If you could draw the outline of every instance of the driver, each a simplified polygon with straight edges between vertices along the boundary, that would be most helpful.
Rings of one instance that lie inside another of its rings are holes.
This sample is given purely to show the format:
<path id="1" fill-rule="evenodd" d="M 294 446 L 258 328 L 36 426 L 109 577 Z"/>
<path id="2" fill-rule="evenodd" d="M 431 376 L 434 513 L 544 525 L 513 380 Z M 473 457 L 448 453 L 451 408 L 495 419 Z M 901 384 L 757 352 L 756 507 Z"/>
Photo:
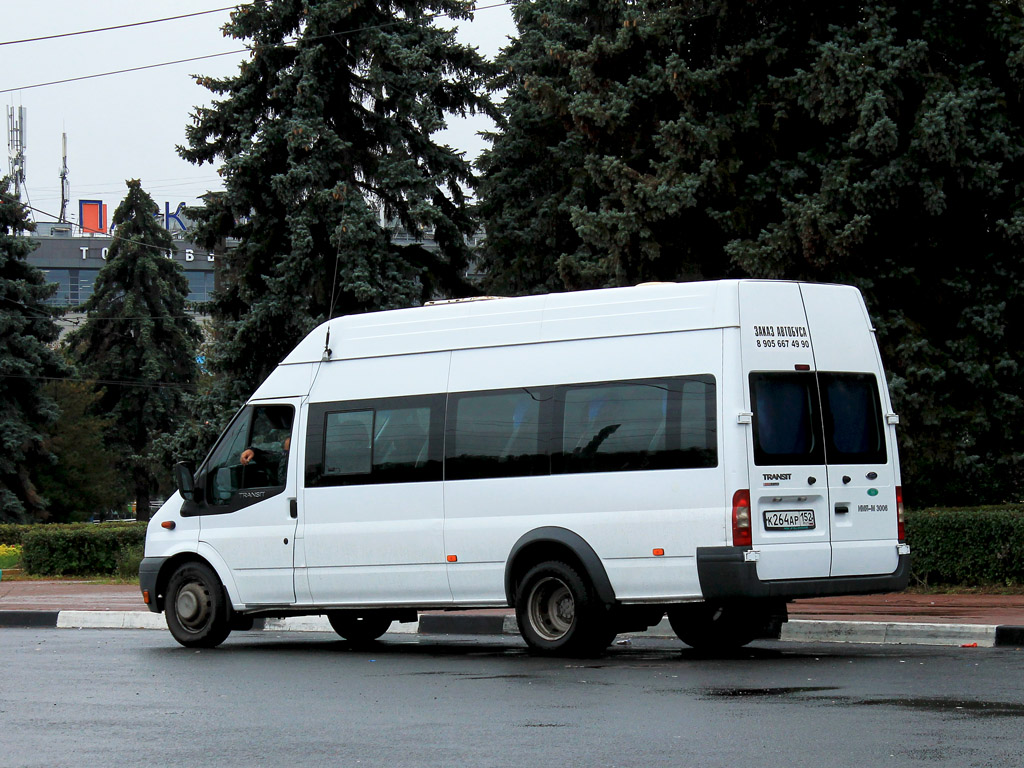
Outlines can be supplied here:
<path id="1" fill-rule="evenodd" d="M 277 473 L 268 479 L 275 485 L 285 485 L 289 448 L 290 450 L 290 436 L 286 436 L 281 444 L 281 450 L 277 451 L 266 447 L 250 446 L 243 451 L 240 457 L 240 463 L 244 466 L 254 463 L 262 467 L 269 473 Z"/>

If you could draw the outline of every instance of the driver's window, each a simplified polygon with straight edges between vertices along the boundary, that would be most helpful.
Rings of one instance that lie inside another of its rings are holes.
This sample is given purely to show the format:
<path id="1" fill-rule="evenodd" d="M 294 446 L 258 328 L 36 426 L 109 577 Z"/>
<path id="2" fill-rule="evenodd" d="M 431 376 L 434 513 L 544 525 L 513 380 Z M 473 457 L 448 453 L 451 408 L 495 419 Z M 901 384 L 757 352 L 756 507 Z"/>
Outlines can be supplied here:
<path id="1" fill-rule="evenodd" d="M 244 409 L 229 427 L 208 462 L 209 503 L 216 505 L 229 504 L 240 489 L 283 487 L 286 481 L 294 410 L 291 406 L 277 405 L 262 405 Z"/>

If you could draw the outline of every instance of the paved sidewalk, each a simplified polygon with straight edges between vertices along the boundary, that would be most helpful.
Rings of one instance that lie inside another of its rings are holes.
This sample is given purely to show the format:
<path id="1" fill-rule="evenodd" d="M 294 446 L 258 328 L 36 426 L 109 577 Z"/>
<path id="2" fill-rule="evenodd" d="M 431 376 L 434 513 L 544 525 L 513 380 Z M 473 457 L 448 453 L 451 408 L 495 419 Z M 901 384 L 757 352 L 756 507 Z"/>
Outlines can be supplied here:
<path id="1" fill-rule="evenodd" d="M 51 581 L 23 581 L 0 578 L 0 611 L 59 611 L 68 610 L 91 611 L 148 611 L 148 607 L 143 603 L 141 593 L 137 585 L 120 585 L 98 584 L 86 581 L 57 580 Z"/>
<path id="2" fill-rule="evenodd" d="M 1006 624 L 1024 624 L 1024 595 L 919 594 L 895 593 L 878 595 L 822 598 L 795 601 L 789 605 L 790 618 L 841 621 L 890 621 L 924 623 L 1001 625 Z"/>
<path id="3" fill-rule="evenodd" d="M 879 595 L 798 600 L 790 604 L 790 621 L 784 628 L 783 639 L 819 641 L 996 646 L 1001 645 L 1024 646 L 1024 595 L 971 595 L 959 594 L 923 595 L 901 593 Z M 0 579 L 0 626 L 52 626 L 150 628 L 165 629 L 164 615 L 152 614 L 142 602 L 138 586 L 97 584 L 84 581 L 13 581 Z M 391 631 L 439 634 L 485 634 L 516 633 L 514 613 L 507 609 L 469 612 L 430 612 L 422 614 L 418 624 L 394 624 Z M 292 619 L 265 621 L 266 630 L 331 631 L 324 617 L 301 617 Z M 674 636 L 666 620 L 645 634 L 656 636 Z"/>

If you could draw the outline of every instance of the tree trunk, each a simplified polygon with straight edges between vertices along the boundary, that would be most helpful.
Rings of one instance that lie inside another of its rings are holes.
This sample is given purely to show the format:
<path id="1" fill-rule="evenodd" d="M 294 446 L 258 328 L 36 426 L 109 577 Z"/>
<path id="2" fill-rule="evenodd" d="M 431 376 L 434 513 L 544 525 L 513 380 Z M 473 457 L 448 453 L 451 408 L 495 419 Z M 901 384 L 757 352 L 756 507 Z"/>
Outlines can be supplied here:
<path id="1" fill-rule="evenodd" d="M 148 483 L 139 482 L 136 486 L 135 516 L 137 521 L 148 521 L 150 518 L 150 492 Z"/>

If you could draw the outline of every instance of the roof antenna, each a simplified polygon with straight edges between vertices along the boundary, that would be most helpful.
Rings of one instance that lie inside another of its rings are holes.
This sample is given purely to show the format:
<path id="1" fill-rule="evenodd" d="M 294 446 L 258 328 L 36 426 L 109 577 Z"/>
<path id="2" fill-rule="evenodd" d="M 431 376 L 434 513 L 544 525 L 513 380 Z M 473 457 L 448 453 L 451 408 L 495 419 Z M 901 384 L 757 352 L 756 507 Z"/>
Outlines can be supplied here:
<path id="1" fill-rule="evenodd" d="M 330 347 L 330 326 L 328 320 L 328 326 L 326 335 L 325 346 L 324 351 L 322 357 L 322 362 L 329 361 L 331 357 L 332 351 Z"/>
<path id="2" fill-rule="evenodd" d="M 336 258 L 332 282 L 331 302 L 327 320 L 327 328 L 324 351 L 322 357 L 322 362 L 330 361 L 332 353 L 330 346 L 330 322 L 333 318 L 333 313 L 335 306 L 335 292 L 337 281 L 340 253 L 336 252 Z"/>

